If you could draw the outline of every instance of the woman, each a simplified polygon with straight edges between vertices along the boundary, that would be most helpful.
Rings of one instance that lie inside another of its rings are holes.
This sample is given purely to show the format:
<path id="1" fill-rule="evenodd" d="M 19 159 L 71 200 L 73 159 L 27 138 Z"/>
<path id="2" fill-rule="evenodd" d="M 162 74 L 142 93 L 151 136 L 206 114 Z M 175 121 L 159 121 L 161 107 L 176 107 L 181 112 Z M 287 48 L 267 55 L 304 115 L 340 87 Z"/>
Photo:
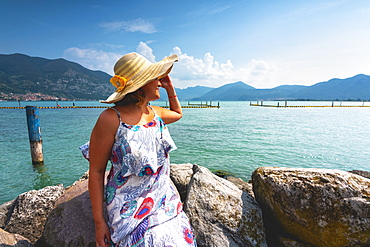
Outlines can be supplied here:
<path id="1" fill-rule="evenodd" d="M 170 182 L 169 175 L 169 152 L 176 148 L 165 124 L 173 123 L 182 117 L 182 110 L 173 85 L 168 75 L 177 59 L 177 55 L 170 56 L 157 63 L 151 63 L 142 56 L 136 53 L 130 53 L 118 60 L 114 68 L 115 75 L 110 82 L 118 89 L 102 103 L 114 103 L 115 106 L 106 110 L 101 113 L 91 134 L 90 142 L 81 147 L 84 155 L 90 162 L 89 188 L 96 234 L 96 246 L 197 246 L 188 219 L 182 210 L 182 204 L 176 190 Z M 160 98 L 159 87 L 163 87 L 167 92 L 170 108 L 166 109 L 155 106 L 150 106 L 149 102 Z M 109 159 L 112 164 L 104 190 L 104 176 Z M 108 212 L 108 223 L 104 217 L 104 209 L 105 205 Z"/>

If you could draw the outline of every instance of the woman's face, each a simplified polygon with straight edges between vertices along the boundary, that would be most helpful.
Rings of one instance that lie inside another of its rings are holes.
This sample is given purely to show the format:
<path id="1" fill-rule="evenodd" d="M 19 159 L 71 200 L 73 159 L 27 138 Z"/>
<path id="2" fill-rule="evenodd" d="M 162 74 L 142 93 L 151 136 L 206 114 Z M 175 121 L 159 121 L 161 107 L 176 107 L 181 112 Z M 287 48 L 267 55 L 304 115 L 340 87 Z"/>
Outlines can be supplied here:
<path id="1" fill-rule="evenodd" d="M 151 101 L 156 100 L 160 98 L 159 87 L 161 87 L 161 85 L 160 80 L 156 79 L 155 79 L 151 81 L 144 86 L 142 88 L 143 92 L 144 91 L 146 99 L 149 101 Z"/>

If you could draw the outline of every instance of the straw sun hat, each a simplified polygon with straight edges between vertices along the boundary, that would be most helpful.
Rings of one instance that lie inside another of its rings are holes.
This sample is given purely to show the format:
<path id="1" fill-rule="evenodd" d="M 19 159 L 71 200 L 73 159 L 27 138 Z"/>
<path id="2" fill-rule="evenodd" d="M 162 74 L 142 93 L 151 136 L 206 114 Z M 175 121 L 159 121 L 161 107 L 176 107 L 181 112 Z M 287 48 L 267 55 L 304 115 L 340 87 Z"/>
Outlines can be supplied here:
<path id="1" fill-rule="evenodd" d="M 134 52 L 132 52 L 121 57 L 116 63 L 114 67 L 115 76 L 111 78 L 110 82 L 117 88 L 116 91 L 105 100 L 101 100 L 100 102 L 105 103 L 113 103 L 118 101 L 124 98 L 128 94 L 133 92 L 145 85 L 150 81 L 154 79 L 161 78 L 165 77 L 171 70 L 173 66 L 174 62 L 178 61 L 178 56 L 175 54 L 165 58 L 159 62 L 155 63 L 151 63 L 151 62 L 141 55 Z"/>

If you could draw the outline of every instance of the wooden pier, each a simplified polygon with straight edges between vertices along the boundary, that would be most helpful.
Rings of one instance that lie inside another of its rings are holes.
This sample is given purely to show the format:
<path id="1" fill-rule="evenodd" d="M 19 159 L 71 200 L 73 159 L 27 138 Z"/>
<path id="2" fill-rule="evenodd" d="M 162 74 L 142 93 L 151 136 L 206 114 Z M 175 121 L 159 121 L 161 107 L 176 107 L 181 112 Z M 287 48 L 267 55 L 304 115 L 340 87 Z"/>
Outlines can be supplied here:
<path id="1" fill-rule="evenodd" d="M 281 108 L 296 108 L 315 107 L 370 107 L 370 105 L 365 105 L 364 102 L 358 102 L 363 104 L 361 105 L 343 105 L 342 102 L 335 102 L 333 101 L 331 105 L 288 105 L 288 102 L 286 101 L 285 100 L 283 104 L 279 104 L 282 102 L 277 102 L 277 104 L 276 105 L 266 104 L 265 105 L 263 101 L 257 101 L 257 103 L 253 104 L 255 103 L 250 102 L 250 106 L 270 107 Z"/>
<path id="2" fill-rule="evenodd" d="M 188 102 L 188 105 L 183 105 L 180 107 L 185 108 L 220 108 L 220 104 L 218 101 L 217 105 L 212 105 L 212 101 L 209 102 L 209 104 L 207 100 L 206 102 L 202 103 L 204 102 L 196 103 L 192 103 Z M 166 105 L 161 107 L 168 108 L 169 108 L 167 101 L 166 100 Z"/>

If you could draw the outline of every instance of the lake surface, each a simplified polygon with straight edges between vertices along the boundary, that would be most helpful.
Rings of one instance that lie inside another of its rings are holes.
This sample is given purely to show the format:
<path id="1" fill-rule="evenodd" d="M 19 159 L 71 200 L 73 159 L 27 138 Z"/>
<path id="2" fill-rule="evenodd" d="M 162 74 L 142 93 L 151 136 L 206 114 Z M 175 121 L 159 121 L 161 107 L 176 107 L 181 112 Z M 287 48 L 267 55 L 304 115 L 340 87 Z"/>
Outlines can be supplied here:
<path id="1" fill-rule="evenodd" d="M 329 107 L 285 108 L 249 106 L 250 102 L 220 102 L 220 108 L 198 109 L 184 109 L 184 117 L 179 121 L 168 126 L 178 149 L 171 153 L 171 163 L 192 163 L 201 165 L 213 170 L 225 170 L 247 181 L 254 170 L 262 166 L 326 168 L 345 170 L 370 170 L 370 107 Z M 78 147 L 88 141 L 90 133 L 99 115 L 105 109 L 99 108 L 85 108 L 67 109 L 60 108 L 56 109 L 39 109 L 45 165 L 38 167 L 33 167 L 31 160 L 25 109 L 0 109 L 0 204 L 13 199 L 19 194 L 32 189 L 39 189 L 49 185 L 63 184 L 67 187 L 84 174 L 88 169 L 88 163 L 82 156 Z M 56 102 L 20 102 L 21 106 L 29 105 L 40 106 L 56 106 Z M 288 105 L 331 105 L 333 102 L 289 102 Z M 75 102 L 76 106 L 105 106 L 96 102 Z M 18 102 L 0 102 L 0 107 L 9 106 L 18 106 Z M 342 104 L 362 106 L 363 102 L 348 102 Z M 57 102 L 62 106 L 72 106 L 73 102 Z M 165 102 L 153 102 L 157 105 L 165 105 Z M 263 104 L 277 104 L 277 102 L 264 102 Z M 185 106 L 188 102 L 182 102 Z"/>

